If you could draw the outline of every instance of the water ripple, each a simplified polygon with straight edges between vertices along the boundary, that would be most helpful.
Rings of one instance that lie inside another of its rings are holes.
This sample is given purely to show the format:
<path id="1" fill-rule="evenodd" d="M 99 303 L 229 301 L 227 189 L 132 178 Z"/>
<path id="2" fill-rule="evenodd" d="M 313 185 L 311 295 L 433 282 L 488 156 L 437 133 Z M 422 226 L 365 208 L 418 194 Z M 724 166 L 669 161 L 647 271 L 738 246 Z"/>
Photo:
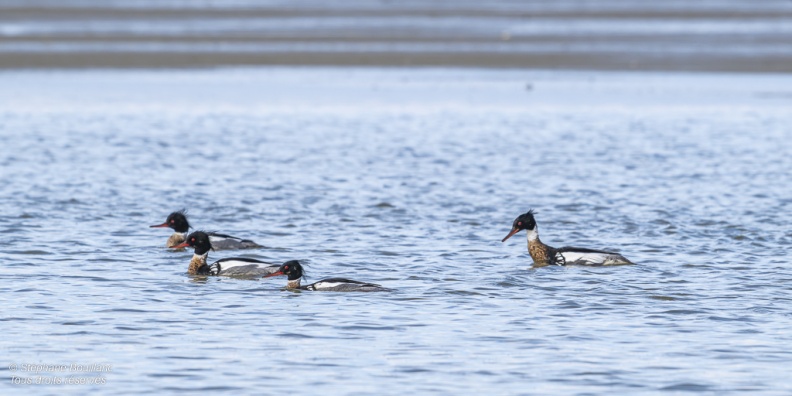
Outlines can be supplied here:
<path id="1" fill-rule="evenodd" d="M 304 392 L 321 387 L 331 393 L 374 394 L 390 389 L 425 394 L 508 393 L 573 394 L 792 392 L 783 363 L 790 361 L 792 274 L 787 259 L 791 241 L 787 175 L 792 166 L 789 132 L 792 115 L 733 87 L 741 79 L 715 77 L 574 75 L 545 77 L 516 72 L 444 71 L 240 71 L 92 74 L 102 100 L 74 107 L 68 101 L 32 108 L 1 106 L 0 129 L 4 139 L 0 233 L 7 262 L 1 292 L 8 300 L 0 346 L 14 362 L 110 362 L 115 369 L 106 378 L 119 394 L 195 392 L 219 393 Z M 269 248 L 242 252 L 210 251 L 211 260 L 240 255 L 276 261 L 299 259 L 306 262 L 310 281 L 337 275 L 379 283 L 396 290 L 378 294 L 284 292 L 285 279 L 235 279 L 187 276 L 191 252 L 164 249 L 169 232 L 147 227 L 183 206 L 189 208 L 194 224 L 257 240 Z M 620 250 L 639 265 L 616 268 L 551 267 L 532 269 L 523 236 L 501 243 L 516 214 L 535 207 L 544 243 Z M 311 96 L 290 99 L 288 90 L 276 90 L 278 100 L 265 96 L 278 78 L 334 85 L 316 88 L 316 95 L 342 102 L 337 91 L 364 84 L 356 94 L 373 100 L 348 107 L 301 107 Z M 20 80 L 43 92 L 91 78 L 67 73 L 68 81 L 36 74 Z M 713 97 L 691 107 L 679 106 L 672 86 L 697 87 Z M 603 99 L 593 109 L 573 99 L 558 105 L 557 96 Z M 441 92 L 454 94 L 458 108 L 430 101 Z M 627 95 L 637 103 L 614 105 L 613 96 Z M 200 101 L 212 85 L 212 107 Z M 522 88 L 528 78 L 535 88 L 529 95 Z M 424 99 L 428 107 L 401 105 Z M 82 394 L 88 388 L 57 390 Z M 644 104 L 654 94 L 662 99 Z"/>

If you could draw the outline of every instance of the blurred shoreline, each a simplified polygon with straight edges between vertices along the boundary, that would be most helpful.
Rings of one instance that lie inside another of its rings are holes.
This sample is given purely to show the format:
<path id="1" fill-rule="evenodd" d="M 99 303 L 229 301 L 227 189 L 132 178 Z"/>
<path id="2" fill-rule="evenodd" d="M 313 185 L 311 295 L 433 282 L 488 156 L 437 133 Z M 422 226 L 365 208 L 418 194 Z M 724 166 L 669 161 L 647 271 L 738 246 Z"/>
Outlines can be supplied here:
<path id="1" fill-rule="evenodd" d="M 25 54 L 3 55 L 0 59 L 0 69 L 51 69 L 111 68 L 128 69 L 206 68 L 232 66 L 363 66 L 392 67 L 434 67 L 438 66 L 511 69 L 515 68 L 538 69 L 622 71 L 724 72 L 781 73 L 792 73 L 792 58 L 774 59 L 703 57 L 681 59 L 661 56 L 601 55 L 535 54 L 531 56 L 500 54 L 495 55 L 478 53 L 470 54 L 378 53 L 308 53 L 224 54 L 192 52 L 188 53 L 144 53 L 136 52 L 114 53 L 90 53 L 71 52 L 63 53 Z"/>
<path id="2" fill-rule="evenodd" d="M 334 66 L 430 66 L 580 70 L 606 70 L 792 73 L 792 1 L 771 1 L 756 3 L 733 1 L 710 1 L 695 3 L 672 1 L 655 4 L 637 1 L 601 1 L 513 2 L 502 0 L 480 3 L 462 0 L 458 2 L 407 1 L 392 4 L 366 1 L 331 3 L 308 1 L 275 4 L 252 1 L 186 3 L 124 0 L 86 1 L 9 0 L 0 5 L 0 69 L 83 68 L 200 68 L 222 66 L 309 65 Z"/>

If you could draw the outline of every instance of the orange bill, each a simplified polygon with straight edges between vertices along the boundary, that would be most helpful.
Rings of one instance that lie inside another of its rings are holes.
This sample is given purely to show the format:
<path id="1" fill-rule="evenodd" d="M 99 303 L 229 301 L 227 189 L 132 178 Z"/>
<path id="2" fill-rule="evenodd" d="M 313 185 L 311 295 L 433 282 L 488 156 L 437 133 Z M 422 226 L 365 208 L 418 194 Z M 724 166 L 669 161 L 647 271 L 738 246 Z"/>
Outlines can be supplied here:
<path id="1" fill-rule="evenodd" d="M 517 228 L 513 228 L 509 234 L 504 238 L 503 237 L 502 242 L 504 242 L 512 236 L 519 232 L 521 230 Z"/>

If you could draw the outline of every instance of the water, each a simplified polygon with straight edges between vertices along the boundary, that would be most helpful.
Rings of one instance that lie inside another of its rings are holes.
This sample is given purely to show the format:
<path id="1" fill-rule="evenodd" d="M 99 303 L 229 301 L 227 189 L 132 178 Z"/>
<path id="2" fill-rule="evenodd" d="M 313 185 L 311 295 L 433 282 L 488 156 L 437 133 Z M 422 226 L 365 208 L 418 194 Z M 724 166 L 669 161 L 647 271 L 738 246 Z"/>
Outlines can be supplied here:
<path id="1" fill-rule="evenodd" d="M 787 365 L 792 358 L 790 191 L 792 96 L 790 76 L 527 72 L 444 69 L 357 69 L 268 68 L 203 71 L 94 71 L 5 72 L 0 75 L 0 171 L 0 254 L 3 258 L 2 393 L 83 394 L 88 391 L 118 394 L 205 392 L 230 394 L 321 393 L 334 394 L 688 394 L 790 394 Z M 252 238 L 268 249 L 210 253 L 211 260 L 240 255 L 278 261 L 305 259 L 311 280 L 341 275 L 397 289 L 392 293 L 295 293 L 282 290 L 284 279 L 254 281 L 186 276 L 190 253 L 164 250 L 167 231 L 147 228 L 180 207 L 189 209 L 194 226 Z M 639 265 L 614 268 L 553 267 L 531 270 L 523 233 L 501 244 L 515 216 L 534 207 L 542 238 L 548 244 L 618 250 Z M 73 364 L 112 364 L 104 385 L 14 385 L 10 378 L 34 374 L 8 370 L 10 364 Z"/>
<path id="2" fill-rule="evenodd" d="M 401 1 L 358 0 L 352 1 L 292 1 L 70 0 L 6 0 L 0 3 L 0 68 L 53 67 L 203 67 L 221 65 L 412 65 L 563 69 L 792 72 L 792 3 L 786 0 L 743 1 L 739 0 L 673 1 L 652 2 L 631 0 L 482 1 L 460 0 L 449 2 L 419 0 Z"/>

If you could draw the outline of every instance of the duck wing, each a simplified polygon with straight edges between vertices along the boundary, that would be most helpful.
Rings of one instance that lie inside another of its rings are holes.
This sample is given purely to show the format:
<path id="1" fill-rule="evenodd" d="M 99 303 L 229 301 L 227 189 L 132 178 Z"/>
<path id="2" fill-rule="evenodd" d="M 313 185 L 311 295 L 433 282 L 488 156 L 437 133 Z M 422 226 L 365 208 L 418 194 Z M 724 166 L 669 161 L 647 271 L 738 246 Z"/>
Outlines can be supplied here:
<path id="1" fill-rule="evenodd" d="M 633 264 L 619 253 L 601 250 L 582 248 L 568 246 L 563 248 L 554 249 L 553 259 L 555 265 L 610 265 Z"/>
<path id="2" fill-rule="evenodd" d="M 250 258 L 242 257 L 237 257 L 233 258 L 225 258 L 217 261 L 209 267 L 209 274 L 213 275 L 234 276 L 256 277 L 270 274 L 276 272 L 280 266 L 276 264 Z"/>
<path id="3" fill-rule="evenodd" d="M 329 278 L 318 281 L 312 284 L 300 287 L 304 290 L 323 291 L 386 291 L 389 290 L 377 284 L 352 280 L 344 278 Z"/>

